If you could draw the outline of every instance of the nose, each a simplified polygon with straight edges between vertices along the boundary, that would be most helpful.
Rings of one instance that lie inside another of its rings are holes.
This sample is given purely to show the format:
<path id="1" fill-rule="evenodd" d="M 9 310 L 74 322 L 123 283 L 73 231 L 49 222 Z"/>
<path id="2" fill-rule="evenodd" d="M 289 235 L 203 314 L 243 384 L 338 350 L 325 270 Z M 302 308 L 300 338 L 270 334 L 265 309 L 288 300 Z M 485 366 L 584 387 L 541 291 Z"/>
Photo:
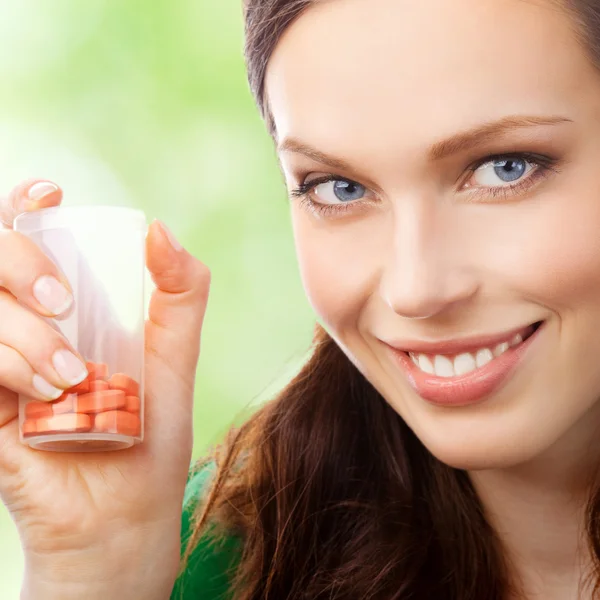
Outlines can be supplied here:
<path id="1" fill-rule="evenodd" d="M 470 257 L 465 248 L 464 232 L 430 212 L 426 214 L 422 212 L 411 217 L 406 213 L 398 218 L 393 230 L 391 248 L 389 244 L 386 253 L 386 262 L 383 269 L 380 282 L 381 294 L 384 300 L 397 314 L 410 319 L 423 319 L 433 317 L 465 303 L 476 294 L 479 285 L 472 261 L 477 257 Z"/>

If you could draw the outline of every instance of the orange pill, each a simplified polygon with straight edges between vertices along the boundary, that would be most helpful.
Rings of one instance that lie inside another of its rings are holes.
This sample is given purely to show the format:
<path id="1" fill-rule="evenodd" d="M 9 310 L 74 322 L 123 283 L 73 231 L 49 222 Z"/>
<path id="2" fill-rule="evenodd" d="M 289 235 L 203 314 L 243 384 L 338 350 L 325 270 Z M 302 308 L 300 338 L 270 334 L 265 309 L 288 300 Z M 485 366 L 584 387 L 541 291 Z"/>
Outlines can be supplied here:
<path id="1" fill-rule="evenodd" d="M 90 392 L 109 390 L 109 386 L 108 382 L 105 381 L 100 379 L 97 379 L 90 382 L 89 389 Z"/>
<path id="2" fill-rule="evenodd" d="M 89 392 L 90 384 L 89 378 L 85 378 L 82 382 L 65 390 L 68 393 L 85 393 Z"/>
<path id="3" fill-rule="evenodd" d="M 89 379 L 93 380 L 96 379 L 106 379 L 108 376 L 108 365 L 105 363 L 97 363 L 90 361 L 86 361 L 86 367 L 89 373 Z"/>
<path id="4" fill-rule="evenodd" d="M 92 392 L 78 396 L 76 402 L 76 411 L 79 413 L 94 413 L 113 410 L 125 407 L 125 392 L 118 390 L 109 390 L 111 389 Z"/>
<path id="5" fill-rule="evenodd" d="M 52 410 L 54 415 L 63 414 L 68 413 L 75 412 L 75 407 L 77 396 L 77 394 L 69 393 L 65 393 L 57 400 L 51 403 Z"/>
<path id="6" fill-rule="evenodd" d="M 116 373 L 111 376 L 109 380 L 109 384 L 111 389 L 116 389 L 121 390 L 125 392 L 127 396 L 139 396 L 139 384 L 133 379 L 127 375 L 123 373 Z"/>
<path id="7" fill-rule="evenodd" d="M 92 424 L 91 419 L 89 415 L 73 413 L 58 415 L 48 418 L 37 419 L 37 433 L 42 434 L 68 432 L 79 433 L 90 431 Z"/>
<path id="8" fill-rule="evenodd" d="M 135 396 L 126 396 L 125 401 L 126 401 L 125 408 L 128 412 L 139 412 L 141 408 L 141 402 L 139 397 Z"/>
<path id="9" fill-rule="evenodd" d="M 130 436 L 138 436 L 140 433 L 141 423 L 138 416 L 129 412 L 117 410 L 118 411 L 109 411 L 100 413 L 95 416 L 94 426 L 96 430 L 108 433 L 117 433 Z"/>
<path id="10" fill-rule="evenodd" d="M 52 407 L 49 402 L 35 401 L 29 401 L 25 406 L 25 415 L 26 419 L 35 419 L 40 418 L 51 417 L 53 413 Z"/>
<path id="11" fill-rule="evenodd" d="M 22 427 L 22 431 L 23 435 L 31 435 L 37 433 L 37 424 L 36 420 L 31 419 L 33 420 L 28 420 L 24 421 Z"/>

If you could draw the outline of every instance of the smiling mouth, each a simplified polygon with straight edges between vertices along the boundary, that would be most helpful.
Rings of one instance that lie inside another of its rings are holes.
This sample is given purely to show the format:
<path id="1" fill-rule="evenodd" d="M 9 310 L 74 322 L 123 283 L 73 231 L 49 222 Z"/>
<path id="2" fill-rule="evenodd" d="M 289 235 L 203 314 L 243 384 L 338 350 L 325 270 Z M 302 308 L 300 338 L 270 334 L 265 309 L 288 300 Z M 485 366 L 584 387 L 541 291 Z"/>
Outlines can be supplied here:
<path id="1" fill-rule="evenodd" d="M 521 333 L 517 333 L 510 339 L 494 345 L 481 347 L 468 352 L 464 351 L 459 353 L 445 354 L 437 354 L 418 352 L 402 352 L 411 359 L 414 364 L 421 372 L 443 378 L 451 378 L 467 374 L 483 367 L 509 350 L 519 346 L 532 336 L 544 321 L 539 321 L 524 329 Z"/>

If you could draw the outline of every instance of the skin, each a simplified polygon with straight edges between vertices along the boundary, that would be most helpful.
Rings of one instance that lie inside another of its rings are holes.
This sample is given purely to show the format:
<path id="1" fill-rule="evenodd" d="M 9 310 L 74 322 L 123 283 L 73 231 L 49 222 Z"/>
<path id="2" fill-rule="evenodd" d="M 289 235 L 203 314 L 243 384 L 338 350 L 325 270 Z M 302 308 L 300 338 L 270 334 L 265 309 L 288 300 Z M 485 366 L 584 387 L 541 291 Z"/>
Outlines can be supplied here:
<path id="1" fill-rule="evenodd" d="M 18 392 L 41 399 L 32 387 L 32 372 L 42 373 L 54 386 L 69 388 L 53 369 L 50 357 L 55 349 L 70 348 L 66 340 L 35 314 L 48 315 L 32 297 L 31 284 L 40 274 L 52 274 L 69 284 L 59 270 L 33 243 L 10 227 L 16 214 L 61 204 L 63 194 L 59 187 L 36 202 L 26 204 L 29 191 L 39 180 L 21 183 L 6 198 L 0 198 L 0 309 L 3 324 L 0 333 L 0 497 L 11 513 L 19 531 L 26 565 L 20 600 L 104 600 L 108 598 L 163 600 L 170 595 L 179 565 L 181 509 L 192 449 L 193 393 L 201 331 L 208 295 L 211 271 L 184 249 L 174 248 L 156 220 L 149 226 L 146 241 L 146 263 L 155 286 L 151 297 L 145 329 L 145 443 L 115 452 L 81 454 L 35 451 L 18 441 Z"/>
<path id="2" fill-rule="evenodd" d="M 433 454 L 448 465 L 468 470 L 528 598 L 587 598 L 577 583 L 589 560 L 580 533 L 590 474 L 597 469 L 600 377 L 597 357 L 600 353 L 600 120 L 600 76 L 573 35 L 572 22 L 555 3 L 517 0 L 334 0 L 315 4 L 290 26 L 274 51 L 267 70 L 266 97 L 274 119 L 281 168 L 289 189 L 328 173 L 364 186 L 345 213 L 316 214 L 292 197 L 291 214 L 300 269 L 307 296 L 324 327 Z M 541 320 L 547 321 L 534 350 L 506 385 L 479 404 L 455 408 L 435 406 L 418 397 L 382 343 L 407 340 L 437 341 L 504 332 Z M 435 161 L 427 153 L 435 143 L 512 115 L 561 116 L 565 122 L 495 132 L 468 149 L 457 150 Z M 522 189 L 493 197 L 491 189 L 512 185 L 476 163 L 491 156 L 517 152 L 535 153 L 556 159 L 554 170 L 544 173 L 531 161 L 518 181 Z M 349 164 L 341 168 L 280 145 L 292 138 Z M 309 196 L 323 204 L 344 204 L 330 182 L 314 188 Z"/>

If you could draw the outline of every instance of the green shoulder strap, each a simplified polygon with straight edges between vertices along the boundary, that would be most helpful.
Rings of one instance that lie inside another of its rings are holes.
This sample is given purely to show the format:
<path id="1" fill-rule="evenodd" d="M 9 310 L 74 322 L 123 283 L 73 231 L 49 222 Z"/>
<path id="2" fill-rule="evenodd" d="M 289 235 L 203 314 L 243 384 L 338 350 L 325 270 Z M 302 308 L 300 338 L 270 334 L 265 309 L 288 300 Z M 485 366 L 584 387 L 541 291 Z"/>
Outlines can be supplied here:
<path id="1" fill-rule="evenodd" d="M 232 596 L 229 588 L 231 577 L 234 572 L 240 555 L 241 545 L 239 538 L 232 536 L 216 536 L 206 533 L 201 539 L 191 555 L 186 569 L 176 581 L 170 600 L 229 600 Z M 191 517 L 195 508 L 214 472 L 215 465 L 212 461 L 197 470 L 191 469 L 186 487 L 183 506 L 181 538 L 182 542 L 181 551 L 182 556 L 192 529 Z"/>

